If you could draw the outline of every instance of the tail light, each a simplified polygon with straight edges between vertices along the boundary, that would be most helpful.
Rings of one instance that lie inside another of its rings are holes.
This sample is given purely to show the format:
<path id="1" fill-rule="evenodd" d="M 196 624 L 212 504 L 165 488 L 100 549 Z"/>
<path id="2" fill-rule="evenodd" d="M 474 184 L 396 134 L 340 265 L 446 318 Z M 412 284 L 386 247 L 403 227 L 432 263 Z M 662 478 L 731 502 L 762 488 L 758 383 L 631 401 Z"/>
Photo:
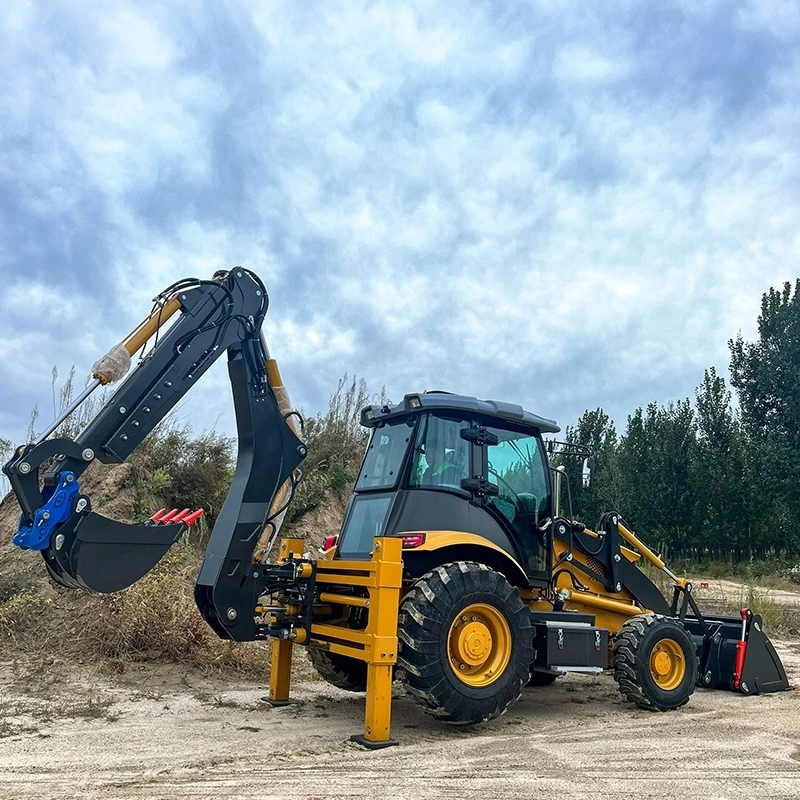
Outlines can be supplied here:
<path id="1" fill-rule="evenodd" d="M 328 536 L 324 538 L 322 548 L 325 552 L 335 546 L 338 536 Z"/>
<path id="2" fill-rule="evenodd" d="M 426 534 L 422 532 L 412 533 L 402 535 L 402 549 L 410 549 L 419 547 L 425 543 L 426 538 Z"/>

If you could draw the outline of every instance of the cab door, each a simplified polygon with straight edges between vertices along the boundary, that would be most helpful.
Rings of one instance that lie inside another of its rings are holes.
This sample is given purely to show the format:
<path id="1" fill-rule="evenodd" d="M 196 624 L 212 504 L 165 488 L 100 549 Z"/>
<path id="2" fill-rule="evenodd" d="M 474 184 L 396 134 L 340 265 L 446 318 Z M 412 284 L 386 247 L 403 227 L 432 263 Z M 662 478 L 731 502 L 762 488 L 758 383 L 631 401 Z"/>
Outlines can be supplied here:
<path id="1" fill-rule="evenodd" d="M 482 447 L 486 480 L 497 490 L 487 493 L 483 500 L 484 506 L 509 533 L 522 555 L 525 569 L 531 577 L 549 578 L 550 566 L 550 549 L 546 532 L 548 521 L 552 516 L 551 490 L 546 456 L 540 434 L 529 429 L 500 428 L 488 425 L 485 430 L 492 435 L 490 443 Z"/>

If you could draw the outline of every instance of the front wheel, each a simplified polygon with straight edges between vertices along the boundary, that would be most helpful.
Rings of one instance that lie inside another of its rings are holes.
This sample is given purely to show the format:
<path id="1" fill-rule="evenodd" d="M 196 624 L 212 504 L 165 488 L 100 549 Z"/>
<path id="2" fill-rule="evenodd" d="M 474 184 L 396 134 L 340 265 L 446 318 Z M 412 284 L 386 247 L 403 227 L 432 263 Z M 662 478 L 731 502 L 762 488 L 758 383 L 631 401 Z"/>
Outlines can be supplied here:
<path id="1" fill-rule="evenodd" d="M 690 635 L 681 623 L 674 619 L 656 614 L 648 614 L 634 617 L 626 621 L 614 640 L 612 667 L 621 693 L 630 701 L 642 708 L 661 711 L 673 710 L 686 704 L 694 690 L 697 677 L 697 657 L 695 645 Z"/>
<path id="2" fill-rule="evenodd" d="M 529 681 L 528 682 L 528 686 L 543 686 L 552 685 L 561 675 L 561 673 L 547 672 L 537 672 L 532 669 Z"/>
<path id="3" fill-rule="evenodd" d="M 532 645 L 533 633 L 528 610 L 516 590 L 498 573 L 481 564 L 470 562 L 454 562 L 436 568 L 421 577 L 402 603 L 398 628 L 399 645 L 398 674 L 409 693 L 426 713 L 453 724 L 473 724 L 499 716 L 518 698 L 529 677 L 529 666 L 534 657 Z"/>

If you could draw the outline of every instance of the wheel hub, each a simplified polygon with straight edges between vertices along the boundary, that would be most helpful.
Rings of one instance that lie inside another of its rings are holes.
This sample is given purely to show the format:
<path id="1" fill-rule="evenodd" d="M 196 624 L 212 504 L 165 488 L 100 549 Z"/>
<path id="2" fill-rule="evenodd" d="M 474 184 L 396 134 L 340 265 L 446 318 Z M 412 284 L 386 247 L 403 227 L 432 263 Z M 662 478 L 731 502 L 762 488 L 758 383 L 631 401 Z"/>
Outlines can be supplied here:
<path id="1" fill-rule="evenodd" d="M 677 688 L 681 683 L 686 673 L 686 663 L 683 651 L 678 643 L 671 639 L 663 639 L 656 643 L 651 653 L 649 663 L 651 675 L 654 681 L 662 690 L 671 691 Z"/>
<path id="2" fill-rule="evenodd" d="M 491 651 L 493 642 L 491 634 L 487 626 L 482 622 L 468 622 L 458 633 L 458 644 L 459 654 L 463 661 L 475 666 L 483 662 Z"/>
<path id="3" fill-rule="evenodd" d="M 511 650 L 511 636 L 508 624 L 502 614 L 493 606 L 483 603 L 477 603 L 464 608 L 452 623 L 448 637 L 448 649 L 453 672 L 461 681 L 471 686 L 479 687 L 488 685 L 498 679 L 509 663 Z"/>

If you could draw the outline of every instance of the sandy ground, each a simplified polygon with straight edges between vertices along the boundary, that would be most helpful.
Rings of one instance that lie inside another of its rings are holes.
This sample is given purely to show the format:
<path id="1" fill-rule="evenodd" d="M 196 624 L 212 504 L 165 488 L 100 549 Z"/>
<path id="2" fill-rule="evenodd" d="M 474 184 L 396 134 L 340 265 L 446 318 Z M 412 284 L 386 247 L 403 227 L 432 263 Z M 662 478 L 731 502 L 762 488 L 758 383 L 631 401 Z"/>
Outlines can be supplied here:
<path id="1" fill-rule="evenodd" d="M 35 688 L 26 687 L 25 669 L 10 663 L 0 667 L 0 798 L 33 798 L 304 798 L 526 798 L 530 797 L 587 798 L 790 798 L 800 798 L 800 691 L 751 698 L 727 692 L 697 690 L 686 708 L 667 714 L 642 712 L 622 701 L 610 676 L 568 676 L 549 687 L 525 689 L 521 700 L 499 719 L 470 729 L 451 729 L 429 719 L 405 696 L 394 701 L 393 733 L 401 745 L 376 752 L 365 751 L 349 741 L 349 734 L 361 732 L 364 697 L 341 692 L 320 681 L 295 681 L 296 706 L 274 709 L 259 701 L 264 687 L 224 684 L 190 674 L 178 675 L 157 667 L 129 669 L 117 679 L 57 678 L 65 669 L 57 666 L 39 677 Z M 776 643 L 792 681 L 800 681 L 800 643 Z"/>
<path id="2" fill-rule="evenodd" d="M 718 579 L 701 579 L 693 580 L 694 592 L 701 607 L 703 601 L 746 604 L 747 592 L 747 585 L 735 581 Z M 800 592 L 758 587 L 758 591 L 777 605 L 800 609 Z M 708 588 L 701 587 L 702 580 L 708 583 Z"/>

